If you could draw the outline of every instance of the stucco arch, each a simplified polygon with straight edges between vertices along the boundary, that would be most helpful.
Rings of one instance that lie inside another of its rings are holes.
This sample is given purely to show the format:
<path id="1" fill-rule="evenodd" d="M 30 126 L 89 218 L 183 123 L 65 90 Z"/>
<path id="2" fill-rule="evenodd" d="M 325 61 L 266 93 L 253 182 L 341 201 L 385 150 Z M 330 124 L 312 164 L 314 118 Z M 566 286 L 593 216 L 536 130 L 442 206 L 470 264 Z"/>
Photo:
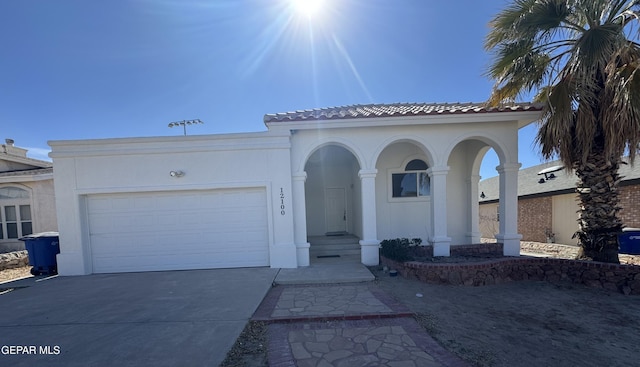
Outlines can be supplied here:
<path id="1" fill-rule="evenodd" d="M 487 146 L 479 150 L 473 162 L 471 170 L 471 174 L 477 177 L 480 173 L 480 169 L 482 164 L 482 162 L 486 154 L 491 148 L 490 146 Z"/>
<path id="2" fill-rule="evenodd" d="M 32 187 L 25 185 L 17 183 L 2 183 L 4 184 L 0 184 L 0 188 L 9 188 L 11 187 L 19 189 L 26 191 L 28 195 L 28 199 L 24 199 L 26 204 L 27 200 L 32 209 L 32 215 L 34 214 L 33 211 L 35 208 L 34 194 L 34 190 Z"/>
<path id="3" fill-rule="evenodd" d="M 427 159 L 427 165 L 431 167 L 435 166 L 435 162 L 437 161 L 437 156 L 436 152 L 428 143 L 421 141 L 417 140 L 415 136 L 405 135 L 400 136 L 394 136 L 386 140 L 381 144 L 380 144 L 371 157 L 371 161 L 369 163 L 369 167 L 376 167 L 379 158 L 383 151 L 388 147 L 393 144 L 400 143 L 409 143 L 414 145 L 418 147 L 425 155 Z"/>
<path id="4" fill-rule="evenodd" d="M 476 140 L 483 142 L 495 150 L 501 164 L 507 163 L 511 163 L 512 155 L 503 143 L 502 143 L 496 137 L 486 133 L 477 131 L 461 135 L 454 139 L 448 147 L 443 156 L 443 165 L 446 165 L 452 152 L 456 147 L 459 144 L 465 141 Z M 475 171 L 475 167 L 477 162 L 474 162 L 474 173 Z M 478 173 L 479 171 L 479 164 L 478 166 Z"/>
<path id="5" fill-rule="evenodd" d="M 24 190 L 28 192 L 30 197 L 32 197 L 33 193 L 33 188 L 30 187 L 19 183 L 15 183 L 11 182 L 13 183 L 0 183 L 0 188 L 14 187 L 17 188 Z"/>
<path id="6" fill-rule="evenodd" d="M 328 138 L 321 141 L 305 150 L 300 159 L 294 172 L 300 172 L 304 171 L 306 164 L 308 160 L 315 152 L 324 147 L 333 145 L 341 147 L 347 150 L 354 156 L 358 163 L 361 169 L 367 169 L 368 167 L 363 163 L 367 163 L 361 151 L 357 148 L 355 143 L 346 139 L 334 137 L 335 138 Z"/>

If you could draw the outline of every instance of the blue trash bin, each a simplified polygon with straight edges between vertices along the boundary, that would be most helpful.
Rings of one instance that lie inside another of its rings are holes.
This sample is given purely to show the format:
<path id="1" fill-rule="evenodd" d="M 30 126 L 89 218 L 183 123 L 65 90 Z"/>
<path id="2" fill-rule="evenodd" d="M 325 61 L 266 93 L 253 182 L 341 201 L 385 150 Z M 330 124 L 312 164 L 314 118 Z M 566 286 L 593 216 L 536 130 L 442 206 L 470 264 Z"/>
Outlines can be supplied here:
<path id="1" fill-rule="evenodd" d="M 32 265 L 31 274 L 36 276 L 43 274 L 57 274 L 57 264 L 56 255 L 60 253 L 59 242 L 59 236 L 58 232 L 42 232 L 25 236 L 19 239 L 20 240 L 25 242 L 25 246 L 28 253 L 29 264 Z"/>
<path id="2" fill-rule="evenodd" d="M 625 228 L 618 236 L 619 249 L 619 253 L 626 254 L 636 255 L 640 255 L 640 228 Z"/>

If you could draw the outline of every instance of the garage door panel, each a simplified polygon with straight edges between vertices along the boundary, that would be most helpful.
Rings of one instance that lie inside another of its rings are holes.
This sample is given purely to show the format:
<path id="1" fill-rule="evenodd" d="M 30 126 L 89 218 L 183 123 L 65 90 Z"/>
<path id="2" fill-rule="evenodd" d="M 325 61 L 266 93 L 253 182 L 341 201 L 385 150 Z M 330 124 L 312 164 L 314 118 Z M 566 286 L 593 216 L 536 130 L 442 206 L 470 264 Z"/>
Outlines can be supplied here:
<path id="1" fill-rule="evenodd" d="M 215 190 L 199 192 L 145 193 L 132 193 L 89 196 L 88 205 L 90 235 L 94 272 L 113 272 L 257 266 L 268 266 L 269 262 L 266 193 L 264 189 L 238 189 L 234 190 Z"/>
<path id="2" fill-rule="evenodd" d="M 184 254 L 179 263 L 175 262 L 173 256 L 167 255 L 154 255 L 150 257 L 148 262 L 140 262 L 139 257 L 135 256 L 126 256 L 119 259 L 118 263 L 114 264 L 108 258 L 98 258 L 94 260 L 94 268 L 109 268 L 111 272 L 153 271 L 159 270 L 156 264 L 160 263 L 165 264 L 161 270 L 173 270 L 200 269 L 203 262 L 213 262 L 217 260 L 217 256 L 213 255 L 191 254 Z M 230 268 L 237 267 L 253 267 L 264 266 L 264 261 L 269 260 L 262 256 L 256 256 L 251 254 L 241 253 L 232 253 L 227 256 L 226 261 L 226 267 Z"/>
<path id="3" fill-rule="evenodd" d="M 99 214 L 101 215 L 96 215 L 91 218 L 91 222 L 90 235 L 97 234 L 113 233 L 114 231 L 130 233 L 136 233 L 142 231 L 145 227 L 150 229 L 155 227 L 153 218 L 136 215 L 132 215 L 122 214 L 118 216 L 114 216 L 109 214 Z"/>

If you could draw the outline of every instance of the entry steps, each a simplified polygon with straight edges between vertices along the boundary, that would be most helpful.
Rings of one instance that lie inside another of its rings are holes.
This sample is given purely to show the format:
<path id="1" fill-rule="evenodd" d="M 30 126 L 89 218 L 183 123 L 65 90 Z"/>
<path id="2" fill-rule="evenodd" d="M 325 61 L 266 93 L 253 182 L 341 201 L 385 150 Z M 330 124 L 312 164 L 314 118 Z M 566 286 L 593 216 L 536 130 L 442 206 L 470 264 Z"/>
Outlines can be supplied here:
<path id="1" fill-rule="evenodd" d="M 345 256 L 354 255 L 360 255 L 360 246 L 358 237 L 350 234 L 346 234 L 342 235 L 320 236 L 309 236 L 308 240 L 310 244 L 309 254 L 311 259 L 315 259 L 319 256 L 324 257 Z"/>

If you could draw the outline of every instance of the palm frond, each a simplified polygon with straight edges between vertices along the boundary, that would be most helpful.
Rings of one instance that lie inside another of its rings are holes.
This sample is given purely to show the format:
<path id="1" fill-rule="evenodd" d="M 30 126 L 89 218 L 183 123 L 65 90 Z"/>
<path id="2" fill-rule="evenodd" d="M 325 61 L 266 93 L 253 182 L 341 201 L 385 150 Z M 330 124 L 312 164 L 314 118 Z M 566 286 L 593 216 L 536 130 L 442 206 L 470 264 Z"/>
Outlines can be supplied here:
<path id="1" fill-rule="evenodd" d="M 630 43 L 628 47 L 622 49 L 614 55 L 606 70 L 609 77 L 605 86 L 602 104 L 603 108 L 600 116 L 605 143 L 605 155 L 610 156 L 620 156 L 627 151 L 633 163 L 640 143 L 640 48 Z"/>

